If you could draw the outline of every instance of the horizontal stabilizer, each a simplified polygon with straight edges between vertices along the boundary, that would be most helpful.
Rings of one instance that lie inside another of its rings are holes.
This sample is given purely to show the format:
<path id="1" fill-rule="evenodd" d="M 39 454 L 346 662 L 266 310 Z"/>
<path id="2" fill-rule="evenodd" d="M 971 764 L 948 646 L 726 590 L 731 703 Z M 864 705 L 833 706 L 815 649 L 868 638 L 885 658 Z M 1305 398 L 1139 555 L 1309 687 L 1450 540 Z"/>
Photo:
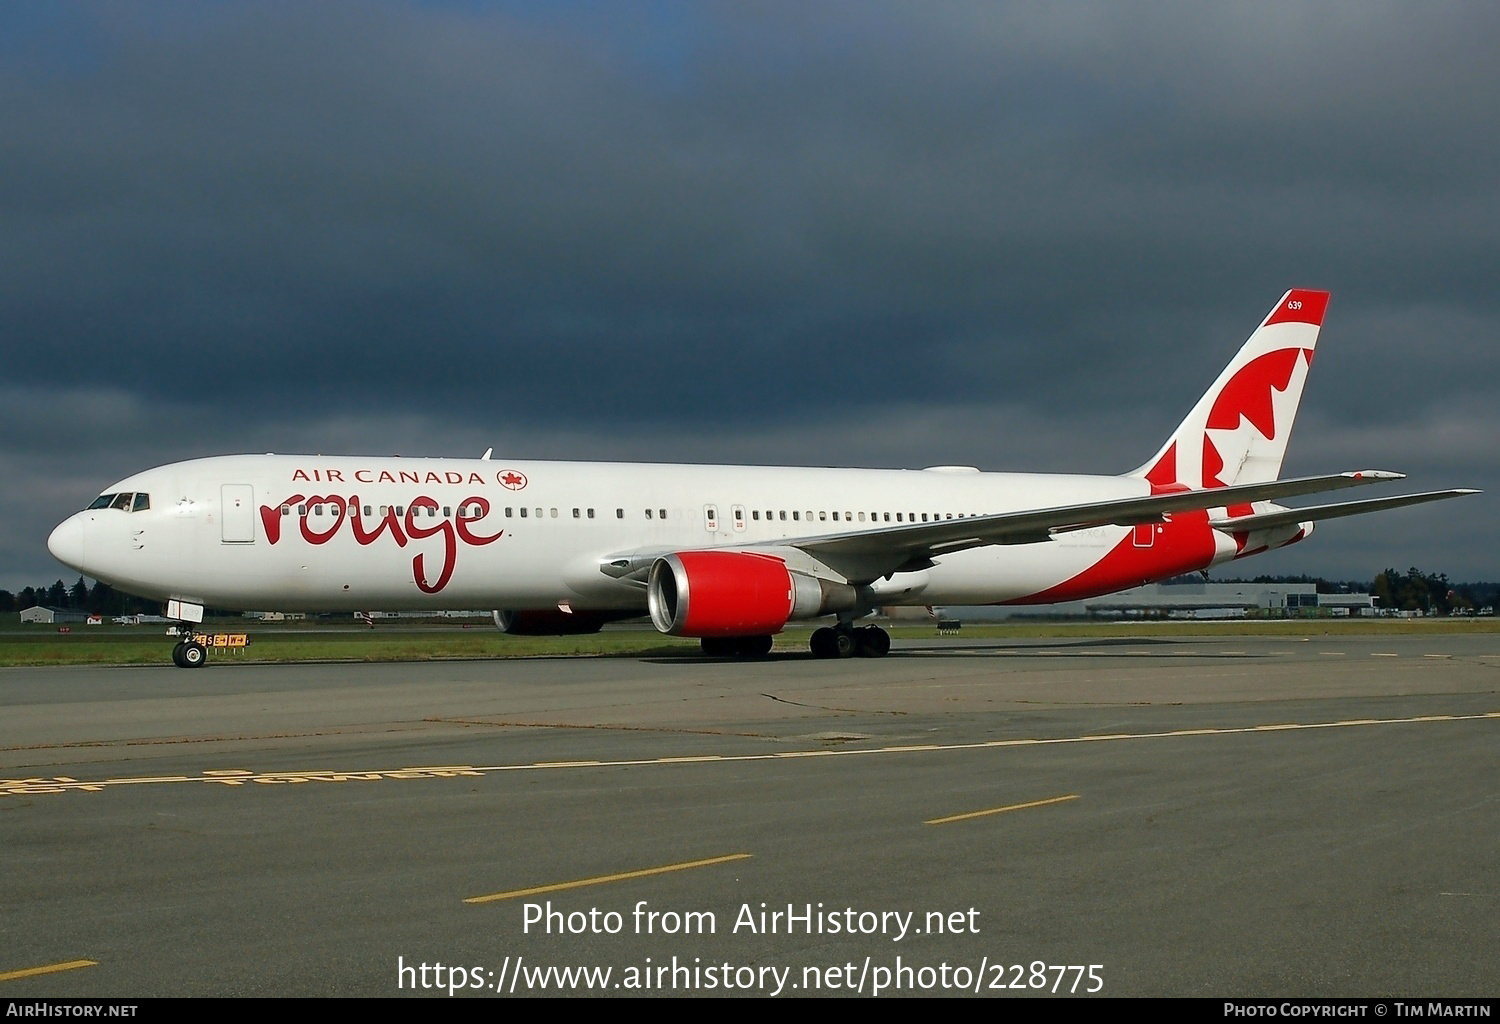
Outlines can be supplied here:
<path id="1" fill-rule="evenodd" d="M 1479 493 L 1473 489 L 1451 489 L 1383 498 L 1331 504 L 1224 519 L 1211 520 L 1209 525 L 1217 529 L 1231 531 L 1259 530 L 1361 514 Z"/>

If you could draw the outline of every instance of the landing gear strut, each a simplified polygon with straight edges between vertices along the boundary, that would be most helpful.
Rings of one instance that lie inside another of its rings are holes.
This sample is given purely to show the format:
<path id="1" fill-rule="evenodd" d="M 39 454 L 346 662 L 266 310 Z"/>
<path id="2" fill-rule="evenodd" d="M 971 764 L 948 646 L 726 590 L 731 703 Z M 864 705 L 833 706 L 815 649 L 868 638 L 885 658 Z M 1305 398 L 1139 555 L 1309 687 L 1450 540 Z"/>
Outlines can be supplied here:
<path id="1" fill-rule="evenodd" d="M 810 648 L 814 658 L 844 658 L 856 655 L 863 657 L 883 657 L 890 651 L 890 635 L 878 626 L 870 625 L 857 628 L 843 622 L 834 627 L 821 627 L 814 631 L 810 640 Z"/>

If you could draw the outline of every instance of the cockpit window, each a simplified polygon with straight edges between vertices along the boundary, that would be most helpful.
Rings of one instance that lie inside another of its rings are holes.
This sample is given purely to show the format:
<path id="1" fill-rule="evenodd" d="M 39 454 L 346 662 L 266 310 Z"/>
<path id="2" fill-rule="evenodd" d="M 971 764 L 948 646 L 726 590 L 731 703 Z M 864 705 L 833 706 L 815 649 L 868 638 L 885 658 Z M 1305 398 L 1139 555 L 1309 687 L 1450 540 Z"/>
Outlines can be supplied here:
<path id="1" fill-rule="evenodd" d="M 109 509 L 116 509 L 127 512 L 144 511 L 150 509 L 150 498 L 148 493 L 142 492 L 135 493 L 125 492 L 102 494 L 88 506 L 88 510 Z"/>

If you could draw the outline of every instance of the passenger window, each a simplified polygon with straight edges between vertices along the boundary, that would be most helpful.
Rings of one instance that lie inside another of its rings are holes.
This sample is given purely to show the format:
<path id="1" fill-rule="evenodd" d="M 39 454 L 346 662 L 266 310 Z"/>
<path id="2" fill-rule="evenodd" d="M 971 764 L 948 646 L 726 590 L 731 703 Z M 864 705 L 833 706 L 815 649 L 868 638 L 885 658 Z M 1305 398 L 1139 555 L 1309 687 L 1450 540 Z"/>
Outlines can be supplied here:
<path id="1" fill-rule="evenodd" d="M 513 517 L 513 507 L 506 507 L 504 513 L 505 517 L 509 518 Z"/>
<path id="2" fill-rule="evenodd" d="M 663 508 L 664 509 L 659 509 L 659 518 L 663 520 L 667 519 L 667 510 Z"/>
<path id="3" fill-rule="evenodd" d="M 793 510 L 792 515 L 794 521 L 800 521 L 800 511 Z"/>
<path id="4" fill-rule="evenodd" d="M 591 507 L 587 509 L 587 519 L 595 519 L 595 509 Z"/>
<path id="5" fill-rule="evenodd" d="M 372 507 L 369 505 L 365 505 L 363 508 L 363 514 L 366 516 L 370 516 L 372 512 Z"/>
<path id="6" fill-rule="evenodd" d="M 572 509 L 572 516 L 575 520 L 581 518 L 581 509 L 576 507 Z"/>
<path id="7" fill-rule="evenodd" d="M 399 517 L 404 514 L 404 507 L 398 504 L 395 508 L 395 514 Z"/>
<path id="8" fill-rule="evenodd" d="M 758 522 L 760 519 L 760 510 L 752 510 L 752 520 Z"/>
<path id="9" fill-rule="evenodd" d="M 304 504 L 299 504 L 297 508 L 297 514 L 300 516 L 305 516 L 307 513 L 307 506 Z"/>
<path id="10" fill-rule="evenodd" d="M 554 519 L 558 517 L 558 508 L 554 507 L 550 509 L 550 516 Z"/>
<path id="11" fill-rule="evenodd" d="M 779 512 L 779 519 L 783 522 L 787 520 L 787 514 L 785 510 Z"/>
<path id="12" fill-rule="evenodd" d="M 839 513 L 835 510 L 832 515 L 834 521 L 839 521 Z"/>
<path id="13" fill-rule="evenodd" d="M 859 522 L 864 523 L 866 520 L 866 513 L 862 511 L 859 515 Z"/>
<path id="14" fill-rule="evenodd" d="M 653 518 L 653 511 L 649 508 L 644 510 L 645 519 L 650 520 Z"/>
<path id="15" fill-rule="evenodd" d="M 528 509 L 525 507 L 520 507 L 520 517 L 524 518 L 528 517 Z"/>
<path id="16" fill-rule="evenodd" d="M 617 519 L 624 519 L 624 508 L 617 508 Z"/>
<path id="17" fill-rule="evenodd" d="M 290 515 L 291 509 L 289 505 L 282 505 L 281 508 L 281 514 L 284 516 Z"/>

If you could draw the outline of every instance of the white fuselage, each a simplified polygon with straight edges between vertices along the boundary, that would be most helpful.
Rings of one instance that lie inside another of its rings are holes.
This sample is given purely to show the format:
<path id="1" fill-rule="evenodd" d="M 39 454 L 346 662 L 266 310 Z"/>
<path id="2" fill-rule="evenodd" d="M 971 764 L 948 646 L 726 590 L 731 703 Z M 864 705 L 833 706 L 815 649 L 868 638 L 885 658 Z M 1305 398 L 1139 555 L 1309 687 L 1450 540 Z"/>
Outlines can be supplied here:
<path id="1" fill-rule="evenodd" d="M 127 592 L 223 608 L 277 610 L 551 608 L 645 611 L 643 586 L 600 571 L 611 558 L 709 548 L 759 547 L 800 538 L 878 530 L 943 519 L 1110 500 L 1149 493 L 1149 484 L 1135 477 L 982 473 L 969 469 L 886 470 L 258 455 L 209 458 L 149 470 L 116 483 L 106 494 L 147 495 L 148 509 L 95 508 L 78 513 L 59 526 L 48 545 L 63 562 Z M 1057 591 L 1124 548 L 1129 565 L 1081 585 L 1079 590 L 1101 593 L 1235 557 L 1235 542 L 1205 527 L 1189 558 L 1151 559 L 1164 527 L 1099 527 L 1059 535 L 1050 541 L 978 548 L 940 556 L 932 566 L 876 580 L 868 593 L 879 604 L 971 604 L 1023 600 Z"/>

